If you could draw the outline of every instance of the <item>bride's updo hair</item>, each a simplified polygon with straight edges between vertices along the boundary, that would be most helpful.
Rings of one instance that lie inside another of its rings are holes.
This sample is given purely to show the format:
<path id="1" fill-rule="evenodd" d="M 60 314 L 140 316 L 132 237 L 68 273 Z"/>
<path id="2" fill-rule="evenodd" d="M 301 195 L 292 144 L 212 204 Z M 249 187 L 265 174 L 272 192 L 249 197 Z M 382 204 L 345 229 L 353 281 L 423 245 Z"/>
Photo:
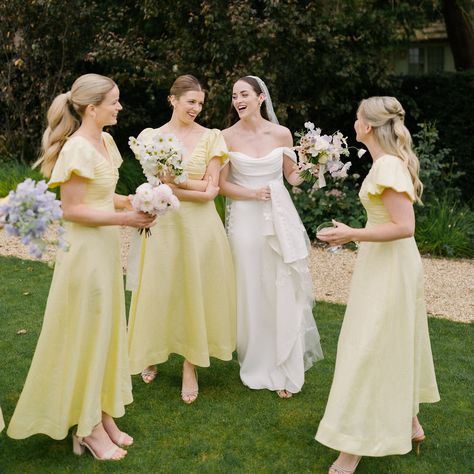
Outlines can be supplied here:
<path id="1" fill-rule="evenodd" d="M 259 97 L 263 92 L 258 82 L 254 77 L 249 76 L 245 76 L 238 79 L 234 84 L 240 81 L 245 82 L 250 85 L 252 89 Z M 232 103 L 231 104 L 226 120 L 226 127 L 229 127 L 238 121 L 239 117 L 237 112 Z M 271 120 L 269 118 L 267 109 L 265 101 L 262 104 L 260 109 L 262 117 L 267 120 Z"/>
<path id="2" fill-rule="evenodd" d="M 98 74 L 86 74 L 79 77 L 73 84 L 70 91 L 58 95 L 53 101 L 47 113 L 47 120 L 48 126 L 43 134 L 42 143 L 42 151 L 40 157 L 33 166 L 34 167 L 41 165 L 41 172 L 46 177 L 50 177 L 53 169 L 63 145 L 72 134 L 79 128 L 83 116 L 88 105 L 100 105 L 105 98 L 105 96 L 117 85 L 112 79 Z"/>
<path id="3" fill-rule="evenodd" d="M 419 178 L 419 161 L 412 149 L 412 139 L 410 133 L 404 124 L 405 112 L 401 104 L 396 98 L 388 96 L 375 97 L 361 100 L 358 111 L 363 120 L 372 127 L 375 139 L 378 144 L 386 153 L 397 156 L 403 160 L 409 170 L 414 187 L 417 202 L 421 203 L 421 197 L 423 189 L 423 185 Z"/>
<path id="4" fill-rule="evenodd" d="M 178 99 L 187 92 L 192 91 L 204 92 L 201 84 L 197 78 L 189 74 L 185 74 L 187 75 L 182 75 L 176 78 L 170 89 L 170 94 L 168 97 L 168 101 L 170 101 L 171 96 L 175 96 Z"/>

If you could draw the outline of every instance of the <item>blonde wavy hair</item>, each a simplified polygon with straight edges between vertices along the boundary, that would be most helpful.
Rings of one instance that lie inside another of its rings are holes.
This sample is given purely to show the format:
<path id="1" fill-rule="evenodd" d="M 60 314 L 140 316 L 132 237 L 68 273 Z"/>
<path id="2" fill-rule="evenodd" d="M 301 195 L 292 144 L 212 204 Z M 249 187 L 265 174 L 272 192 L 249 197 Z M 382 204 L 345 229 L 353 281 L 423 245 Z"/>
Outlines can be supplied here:
<path id="1" fill-rule="evenodd" d="M 388 96 L 375 96 L 361 101 L 358 111 L 361 116 L 366 123 L 372 126 L 374 137 L 380 147 L 386 152 L 401 158 L 406 165 L 410 174 L 414 186 L 416 202 L 422 203 L 421 198 L 423 190 L 423 185 L 419 178 L 419 161 L 412 148 L 412 140 L 411 135 L 404 123 L 405 116 L 405 112 L 401 104 L 396 98 Z"/>
<path id="2" fill-rule="evenodd" d="M 79 77 L 73 84 L 70 91 L 58 95 L 53 101 L 47 113 L 47 120 L 48 126 L 43 134 L 42 143 L 42 151 L 40 157 L 32 167 L 40 166 L 42 174 L 46 177 L 50 177 L 61 150 L 67 140 L 79 127 L 86 108 L 89 104 L 96 105 L 100 105 L 103 101 L 105 97 L 116 85 L 112 79 L 98 74 L 86 74 Z"/>

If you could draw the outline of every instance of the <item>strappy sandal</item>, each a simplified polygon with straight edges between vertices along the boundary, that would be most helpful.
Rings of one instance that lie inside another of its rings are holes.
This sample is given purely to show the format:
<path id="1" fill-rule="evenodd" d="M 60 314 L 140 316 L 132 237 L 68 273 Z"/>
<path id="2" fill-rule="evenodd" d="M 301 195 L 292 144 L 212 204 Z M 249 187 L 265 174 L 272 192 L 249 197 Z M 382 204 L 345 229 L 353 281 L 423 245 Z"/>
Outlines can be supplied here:
<path id="1" fill-rule="evenodd" d="M 413 434 L 412 432 L 412 436 L 411 440 L 414 445 L 416 449 L 416 454 L 419 455 L 422 442 L 426 439 L 423 429 L 421 425 L 420 424 L 418 428 Z"/>
<path id="2" fill-rule="evenodd" d="M 277 390 L 276 392 L 279 397 L 283 399 L 288 399 L 292 397 L 293 395 L 294 394 L 285 389 L 282 390 Z"/>
<path id="3" fill-rule="evenodd" d="M 127 452 L 122 450 L 120 447 L 116 446 L 112 448 L 105 452 L 103 456 L 98 456 L 94 450 L 91 445 L 86 442 L 83 437 L 79 437 L 75 431 L 72 436 L 73 446 L 73 453 L 80 456 L 84 454 L 86 447 L 96 460 L 105 461 L 120 461 L 126 456 Z"/>
<path id="4" fill-rule="evenodd" d="M 197 389 L 189 391 L 182 390 L 181 393 L 181 398 L 185 404 L 191 404 L 196 401 L 199 391 L 199 386 Z M 198 384 L 198 376 L 196 368 L 194 368 L 194 372 L 196 380 L 196 384 Z M 184 377 L 184 373 L 183 371 L 183 375 Z"/>
<path id="5" fill-rule="evenodd" d="M 150 366 L 146 368 L 141 372 L 141 377 L 144 383 L 148 384 L 150 383 L 156 378 L 157 374 L 157 370 L 156 366 Z"/>
<path id="6" fill-rule="evenodd" d="M 352 474 L 355 472 L 358 465 L 361 459 L 361 457 L 359 457 L 353 467 L 348 469 L 343 467 L 339 466 L 336 462 L 332 464 L 329 470 L 329 474 L 331 474 L 331 470 L 336 472 L 338 474 Z"/>

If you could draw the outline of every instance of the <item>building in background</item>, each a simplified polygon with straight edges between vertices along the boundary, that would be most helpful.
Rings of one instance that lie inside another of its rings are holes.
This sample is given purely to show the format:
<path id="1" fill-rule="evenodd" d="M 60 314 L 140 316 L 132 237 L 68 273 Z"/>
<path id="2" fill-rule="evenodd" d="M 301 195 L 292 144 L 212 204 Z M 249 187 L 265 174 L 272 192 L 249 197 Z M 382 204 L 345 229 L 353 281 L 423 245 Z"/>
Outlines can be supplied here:
<path id="1" fill-rule="evenodd" d="M 454 72 L 455 68 L 453 56 L 450 47 L 444 22 L 437 22 L 415 32 L 415 36 L 405 49 L 396 54 L 394 58 L 394 72 L 397 74 L 421 74 L 441 72 Z"/>

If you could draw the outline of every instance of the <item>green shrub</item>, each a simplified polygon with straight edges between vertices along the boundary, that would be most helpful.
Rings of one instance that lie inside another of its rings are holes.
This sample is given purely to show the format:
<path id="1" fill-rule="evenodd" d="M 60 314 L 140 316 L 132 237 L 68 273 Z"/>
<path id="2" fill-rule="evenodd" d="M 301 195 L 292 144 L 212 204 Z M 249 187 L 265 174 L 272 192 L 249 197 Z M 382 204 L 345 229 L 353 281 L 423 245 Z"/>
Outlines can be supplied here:
<path id="1" fill-rule="evenodd" d="M 295 205 L 304 224 L 310 238 L 315 239 L 316 228 L 323 222 L 333 219 L 354 227 L 363 227 L 366 219 L 366 214 L 358 198 L 359 186 L 358 179 L 361 177 L 355 173 L 342 180 L 330 182 L 329 187 L 315 190 L 309 184 L 305 183 L 298 188 L 293 188 L 292 192 Z"/>
<path id="2" fill-rule="evenodd" d="M 131 155 L 123 155 L 123 162 L 119 170 L 119 180 L 117 184 L 116 192 L 123 195 L 134 194 L 137 187 L 147 181 L 143 173 L 140 163 Z"/>
<path id="3" fill-rule="evenodd" d="M 41 174 L 38 169 L 33 169 L 28 165 L 19 162 L 13 161 L 4 162 L 0 161 L 0 197 L 6 196 L 10 191 L 15 189 L 18 184 L 22 182 L 27 178 L 30 178 L 38 181 L 45 178 Z"/>
<path id="4" fill-rule="evenodd" d="M 435 256 L 458 257 L 474 258 L 474 213 L 467 204 L 463 204 L 447 195 L 444 196 L 431 202 L 427 208 L 426 212 L 417 219 L 416 236 L 418 247 L 421 253 Z"/>
<path id="5" fill-rule="evenodd" d="M 455 184 L 461 188 L 464 199 L 472 202 L 473 194 L 472 180 L 474 173 L 474 136 L 472 130 L 472 103 L 472 98 L 474 94 L 474 70 L 452 73 L 440 73 L 411 76 L 404 76 L 399 90 L 392 91 L 402 102 L 407 111 L 407 127 L 414 132 L 417 123 L 424 122 L 432 122 L 437 124 L 440 142 L 446 147 L 452 150 L 453 155 L 459 164 L 454 166 L 454 170 L 462 169 L 465 173 L 456 180 Z"/>
<path id="6" fill-rule="evenodd" d="M 465 173 L 457 170 L 457 163 L 452 156 L 452 151 L 448 148 L 438 148 L 439 136 L 435 123 L 418 123 L 419 131 L 413 135 L 414 145 L 414 150 L 418 157 L 420 162 L 420 178 L 424 187 L 423 195 L 422 199 L 429 205 L 430 201 L 443 194 L 449 192 L 452 197 L 460 197 L 461 191 L 457 184 L 459 180 Z"/>

